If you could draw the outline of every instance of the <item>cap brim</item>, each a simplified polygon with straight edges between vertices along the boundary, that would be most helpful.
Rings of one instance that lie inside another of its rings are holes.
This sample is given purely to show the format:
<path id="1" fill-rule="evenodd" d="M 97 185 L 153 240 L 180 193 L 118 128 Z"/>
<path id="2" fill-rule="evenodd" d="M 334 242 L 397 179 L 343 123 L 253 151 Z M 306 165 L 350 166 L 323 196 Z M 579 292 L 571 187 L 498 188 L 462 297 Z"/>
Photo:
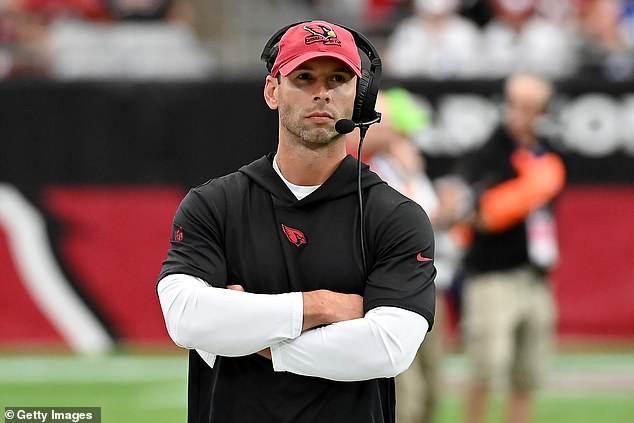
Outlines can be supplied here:
<path id="1" fill-rule="evenodd" d="M 287 76 L 289 74 L 299 66 L 309 60 L 319 57 L 330 57 L 338 59 L 348 66 L 358 77 L 362 76 L 361 70 L 355 66 L 355 64 L 349 59 L 346 56 L 332 52 L 325 52 L 315 51 L 313 52 L 309 52 L 301 55 L 280 66 L 278 70 L 283 76 Z"/>

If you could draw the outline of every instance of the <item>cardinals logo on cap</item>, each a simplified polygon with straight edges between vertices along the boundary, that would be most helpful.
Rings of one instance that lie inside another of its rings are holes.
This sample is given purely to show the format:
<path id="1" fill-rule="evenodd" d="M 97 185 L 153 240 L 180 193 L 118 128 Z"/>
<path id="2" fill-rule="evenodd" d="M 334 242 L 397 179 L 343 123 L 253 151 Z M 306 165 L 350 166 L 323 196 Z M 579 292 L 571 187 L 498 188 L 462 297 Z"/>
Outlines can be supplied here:
<path id="1" fill-rule="evenodd" d="M 325 44 L 330 44 L 341 45 L 341 41 L 337 39 L 337 35 L 333 29 L 329 26 L 321 24 L 312 24 L 303 26 L 303 29 L 311 33 L 305 37 L 305 44 L 310 44 L 318 42 L 321 42 Z"/>

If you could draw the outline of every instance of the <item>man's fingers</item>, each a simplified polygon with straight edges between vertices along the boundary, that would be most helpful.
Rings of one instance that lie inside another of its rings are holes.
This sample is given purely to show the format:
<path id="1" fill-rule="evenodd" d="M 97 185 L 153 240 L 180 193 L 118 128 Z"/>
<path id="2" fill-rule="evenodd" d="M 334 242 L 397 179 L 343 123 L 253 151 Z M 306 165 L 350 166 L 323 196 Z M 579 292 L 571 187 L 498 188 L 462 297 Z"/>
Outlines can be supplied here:
<path id="1" fill-rule="evenodd" d="M 230 289 L 231 290 L 245 292 L 244 288 L 240 285 L 226 285 L 226 289 Z"/>
<path id="2" fill-rule="evenodd" d="M 327 290 L 328 296 L 327 306 L 332 320 L 328 323 L 334 323 L 334 322 L 350 320 L 364 317 L 363 302 L 363 297 L 356 294 L 346 294 L 328 291 Z"/>

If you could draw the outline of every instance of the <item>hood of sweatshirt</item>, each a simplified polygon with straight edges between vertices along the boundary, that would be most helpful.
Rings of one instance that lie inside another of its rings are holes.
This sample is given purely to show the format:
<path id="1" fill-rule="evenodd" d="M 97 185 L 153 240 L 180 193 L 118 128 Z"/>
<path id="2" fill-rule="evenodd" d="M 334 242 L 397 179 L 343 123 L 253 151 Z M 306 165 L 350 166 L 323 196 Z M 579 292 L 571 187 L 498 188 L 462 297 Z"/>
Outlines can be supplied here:
<path id="1" fill-rule="evenodd" d="M 318 202 L 326 201 L 357 193 L 357 160 L 350 155 L 346 156 L 334 173 L 315 191 L 303 199 L 298 201 L 273 168 L 272 164 L 275 153 L 272 152 L 251 163 L 240 168 L 239 171 L 267 191 L 280 202 L 293 206 L 300 207 Z M 373 172 L 369 168 L 366 164 L 361 163 L 362 186 L 364 190 L 374 185 L 385 183 Z"/>

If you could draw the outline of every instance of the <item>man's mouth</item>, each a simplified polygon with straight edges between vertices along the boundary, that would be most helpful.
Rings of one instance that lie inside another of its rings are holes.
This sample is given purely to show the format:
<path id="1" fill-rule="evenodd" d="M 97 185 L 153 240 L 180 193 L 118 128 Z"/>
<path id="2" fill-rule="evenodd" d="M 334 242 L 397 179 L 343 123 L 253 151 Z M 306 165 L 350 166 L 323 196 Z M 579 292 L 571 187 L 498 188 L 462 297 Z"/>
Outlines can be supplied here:
<path id="1" fill-rule="evenodd" d="M 334 120 L 333 116 L 329 113 L 325 112 L 314 112 L 307 115 L 307 119 L 308 119 L 313 122 L 318 123 L 328 123 L 333 121 Z"/>

